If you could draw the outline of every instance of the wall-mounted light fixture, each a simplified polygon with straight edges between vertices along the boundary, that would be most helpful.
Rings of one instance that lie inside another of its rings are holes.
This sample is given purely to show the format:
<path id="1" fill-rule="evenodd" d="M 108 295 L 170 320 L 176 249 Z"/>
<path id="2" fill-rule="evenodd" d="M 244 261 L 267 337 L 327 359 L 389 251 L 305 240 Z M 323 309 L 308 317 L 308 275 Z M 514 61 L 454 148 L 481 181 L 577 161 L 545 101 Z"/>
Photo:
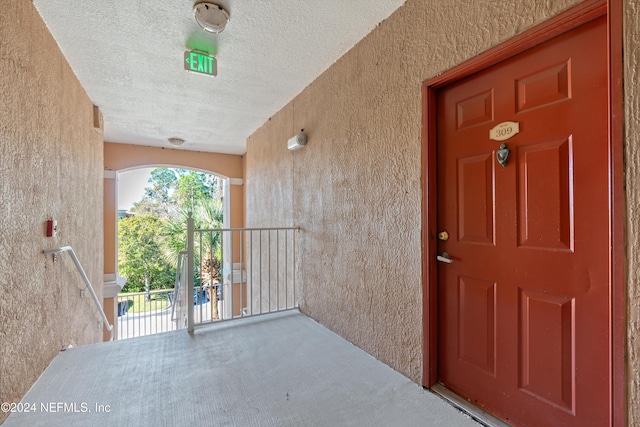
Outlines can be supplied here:
<path id="1" fill-rule="evenodd" d="M 305 146 L 307 142 L 307 136 L 306 134 L 302 132 L 305 129 L 302 129 L 300 133 L 294 136 L 288 140 L 288 149 L 293 151 L 301 148 Z"/>

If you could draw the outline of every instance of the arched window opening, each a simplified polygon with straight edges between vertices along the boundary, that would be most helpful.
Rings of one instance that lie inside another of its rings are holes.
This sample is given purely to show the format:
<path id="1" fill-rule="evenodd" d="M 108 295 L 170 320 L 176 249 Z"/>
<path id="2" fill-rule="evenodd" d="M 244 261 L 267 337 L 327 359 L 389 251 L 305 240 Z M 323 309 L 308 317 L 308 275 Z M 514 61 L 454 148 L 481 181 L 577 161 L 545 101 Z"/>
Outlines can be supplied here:
<path id="1" fill-rule="evenodd" d="M 225 192 L 228 182 L 216 175 L 191 169 L 164 167 L 154 167 L 118 172 L 118 198 L 117 255 L 118 275 L 126 278 L 127 282 L 118 298 L 118 338 L 122 339 L 177 329 L 180 325 L 176 318 L 174 301 L 176 294 L 174 290 L 180 265 L 180 254 L 185 248 L 187 236 L 187 217 L 192 214 L 197 228 L 217 229 L 225 227 L 228 210 Z M 217 288 L 221 282 L 222 266 L 221 243 L 213 240 L 209 242 L 198 242 L 198 264 L 196 278 L 196 304 L 208 305 L 213 317 L 217 316 Z"/>

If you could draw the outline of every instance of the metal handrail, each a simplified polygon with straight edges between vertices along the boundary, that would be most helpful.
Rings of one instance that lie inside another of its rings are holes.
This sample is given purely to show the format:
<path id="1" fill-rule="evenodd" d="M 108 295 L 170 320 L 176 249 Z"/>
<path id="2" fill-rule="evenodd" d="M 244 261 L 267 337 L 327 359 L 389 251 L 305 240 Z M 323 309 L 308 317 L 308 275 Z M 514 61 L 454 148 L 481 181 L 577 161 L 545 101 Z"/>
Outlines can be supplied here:
<path id="1" fill-rule="evenodd" d="M 113 325 L 110 325 L 102 306 L 99 301 L 97 296 L 87 276 L 71 246 L 63 246 L 58 248 L 49 250 L 45 250 L 42 252 L 46 255 L 53 255 L 55 261 L 58 255 L 63 252 L 68 252 L 72 259 L 85 284 L 85 288 L 81 290 L 82 294 L 86 289 L 88 289 L 99 311 L 105 326 L 110 333 L 110 342 L 113 338 Z"/>

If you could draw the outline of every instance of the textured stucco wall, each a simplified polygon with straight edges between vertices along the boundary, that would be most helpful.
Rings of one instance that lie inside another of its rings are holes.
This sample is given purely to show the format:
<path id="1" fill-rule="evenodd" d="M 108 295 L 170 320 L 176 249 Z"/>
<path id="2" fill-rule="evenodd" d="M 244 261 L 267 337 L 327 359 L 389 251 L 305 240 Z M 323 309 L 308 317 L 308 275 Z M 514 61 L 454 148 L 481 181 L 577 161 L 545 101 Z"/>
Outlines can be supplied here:
<path id="1" fill-rule="evenodd" d="M 415 381 L 421 381 L 422 362 L 421 221 L 421 82 L 578 3 L 574 0 L 550 1 L 513 0 L 445 1 L 409 0 L 403 6 L 333 65 L 249 138 L 246 165 L 247 226 L 298 225 L 302 227 L 298 250 L 298 282 L 304 287 L 303 311 Z M 309 136 L 308 146 L 294 153 L 286 150 L 286 140 L 304 127 Z"/>
<path id="2" fill-rule="evenodd" d="M 624 2 L 624 52 L 625 124 L 625 165 L 627 197 L 627 228 L 626 232 L 628 261 L 626 273 L 629 292 L 628 331 L 628 350 L 627 359 L 629 363 L 627 373 L 629 380 L 628 392 L 629 426 L 640 426 L 640 262 L 640 195 L 640 128 L 640 2 L 633 0 Z"/>
<path id="3" fill-rule="evenodd" d="M 56 263 L 41 253 L 45 249 L 70 244 L 76 252 L 89 278 L 96 287 L 98 295 L 102 295 L 103 244 L 102 205 L 103 159 L 102 135 L 93 128 L 93 106 L 31 2 L 22 0 L 3 0 L 0 18 L 0 230 L 0 382 L 0 402 L 18 402 L 64 344 L 80 345 L 101 341 L 102 325 L 98 323 L 99 317 L 88 293 L 81 299 L 79 291 L 81 280 L 70 258 L 66 254 Z M 50 217 L 57 220 L 59 229 L 58 238 L 45 238 L 45 221 Z M 0 413 L 0 423 L 7 415 Z"/>

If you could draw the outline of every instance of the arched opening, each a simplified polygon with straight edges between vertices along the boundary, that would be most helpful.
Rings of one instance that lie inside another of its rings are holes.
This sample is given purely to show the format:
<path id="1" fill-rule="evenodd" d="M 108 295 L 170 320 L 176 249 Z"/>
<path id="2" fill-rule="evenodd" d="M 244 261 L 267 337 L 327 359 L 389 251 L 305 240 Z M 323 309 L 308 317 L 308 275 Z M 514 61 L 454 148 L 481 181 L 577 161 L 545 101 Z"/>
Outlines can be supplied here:
<path id="1" fill-rule="evenodd" d="M 224 193 L 228 180 L 207 172 L 191 169 L 158 166 L 124 170 L 117 173 L 117 276 L 126 278 L 126 282 L 117 297 L 117 307 L 116 336 L 120 339 L 136 337 L 169 331 L 181 328 L 180 315 L 186 305 L 176 303 L 180 298 L 182 263 L 187 240 L 187 224 L 189 217 L 193 218 L 198 229 L 219 230 L 229 223 L 228 197 Z M 196 241 L 196 258 L 194 303 L 202 317 L 212 321 L 219 319 L 228 300 L 222 299 L 223 265 L 229 264 L 229 257 L 222 247 L 224 243 L 221 232 L 210 232 L 210 239 Z"/>
<path id="2" fill-rule="evenodd" d="M 244 227 L 243 156 L 175 150 L 111 143 L 105 143 L 104 160 L 104 280 L 105 284 L 103 294 L 105 311 L 112 321 L 117 319 L 118 309 L 116 301 L 118 293 L 123 285 L 123 280 L 119 278 L 117 266 L 117 237 L 118 193 L 118 176 L 122 174 L 144 168 L 165 167 L 186 169 L 213 175 L 222 180 L 223 204 L 223 228 Z"/>

